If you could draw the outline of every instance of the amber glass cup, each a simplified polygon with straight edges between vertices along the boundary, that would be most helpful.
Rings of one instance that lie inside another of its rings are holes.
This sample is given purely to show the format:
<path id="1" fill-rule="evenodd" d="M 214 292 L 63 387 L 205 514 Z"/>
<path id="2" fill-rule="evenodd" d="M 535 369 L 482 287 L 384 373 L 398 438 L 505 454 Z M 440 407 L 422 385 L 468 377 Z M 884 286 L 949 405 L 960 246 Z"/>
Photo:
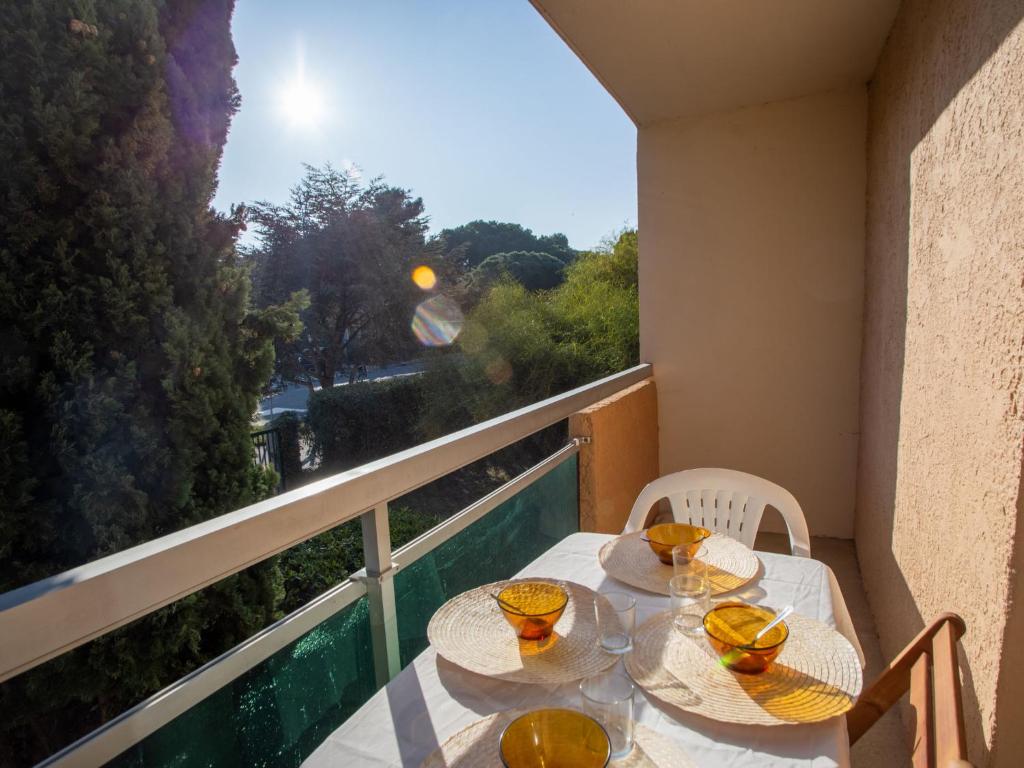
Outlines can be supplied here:
<path id="1" fill-rule="evenodd" d="M 647 542 L 652 550 L 663 563 L 673 566 L 673 548 L 680 546 L 689 548 L 691 558 L 695 555 L 702 542 L 711 535 L 711 531 L 702 527 L 678 523 L 668 523 L 653 526 L 647 530 L 642 538 Z"/>
<path id="2" fill-rule="evenodd" d="M 525 640 L 540 640 L 549 636 L 565 610 L 568 600 L 568 593 L 557 585 L 544 582 L 522 582 L 508 585 L 496 597 L 499 606 L 505 618 L 515 631 L 518 637 Z"/>
<path id="3" fill-rule="evenodd" d="M 740 602 L 722 602 L 707 612 L 703 620 L 704 629 L 709 642 L 724 666 L 737 672 L 749 674 L 759 674 L 766 670 L 780 653 L 789 635 L 789 629 L 785 622 L 781 622 L 758 640 L 754 640 L 755 635 L 775 617 L 775 612 L 769 609 Z"/>
<path id="4" fill-rule="evenodd" d="M 510 723 L 500 735 L 499 750 L 503 765 L 507 768 L 604 768 L 610 760 L 611 748 L 607 733 L 596 720 L 578 711 L 566 709 L 541 709 L 523 715 Z"/>

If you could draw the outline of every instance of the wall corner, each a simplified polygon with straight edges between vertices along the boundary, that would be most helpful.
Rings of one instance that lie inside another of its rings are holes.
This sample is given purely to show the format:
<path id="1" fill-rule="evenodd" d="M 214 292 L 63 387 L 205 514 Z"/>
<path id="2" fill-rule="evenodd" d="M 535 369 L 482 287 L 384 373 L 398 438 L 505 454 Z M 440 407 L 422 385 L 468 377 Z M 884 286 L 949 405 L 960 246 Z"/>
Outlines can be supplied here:
<path id="1" fill-rule="evenodd" d="M 636 497 L 646 484 L 657 478 L 659 471 L 658 442 L 658 410 L 656 386 L 653 379 L 647 379 L 569 417 L 569 435 L 574 438 L 590 438 L 580 446 L 579 473 L 580 531 L 618 534 L 622 530 Z"/>

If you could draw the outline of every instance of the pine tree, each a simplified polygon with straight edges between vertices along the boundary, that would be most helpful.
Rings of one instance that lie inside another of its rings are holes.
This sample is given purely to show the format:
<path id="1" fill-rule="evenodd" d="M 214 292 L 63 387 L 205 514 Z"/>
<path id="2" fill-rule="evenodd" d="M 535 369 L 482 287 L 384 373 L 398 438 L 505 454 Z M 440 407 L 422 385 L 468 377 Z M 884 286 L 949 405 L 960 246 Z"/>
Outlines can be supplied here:
<path id="1" fill-rule="evenodd" d="M 270 336 L 295 319 L 282 310 L 250 312 L 249 279 L 234 250 L 241 217 L 221 217 L 210 208 L 221 151 L 239 98 L 231 73 L 236 58 L 229 31 L 233 0 L 21 0 L 0 5 L 0 346 L 0 591 L 4 591 L 253 502 L 256 489 L 248 422 L 273 361 Z M 281 588 L 275 564 L 268 563 L 218 584 L 6 684 L 0 690 L 0 742 L 10 743 L 21 760 L 39 759 L 259 628 L 272 618 Z"/>

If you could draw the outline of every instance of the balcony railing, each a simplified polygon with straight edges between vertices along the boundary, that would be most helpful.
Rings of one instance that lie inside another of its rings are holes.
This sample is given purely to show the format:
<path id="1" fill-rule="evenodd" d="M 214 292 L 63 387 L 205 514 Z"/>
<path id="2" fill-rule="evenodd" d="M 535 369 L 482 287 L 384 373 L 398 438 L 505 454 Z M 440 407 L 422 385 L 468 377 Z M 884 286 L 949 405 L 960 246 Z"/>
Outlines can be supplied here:
<path id="1" fill-rule="evenodd" d="M 265 706 L 271 688 L 283 696 L 325 698 L 323 702 L 303 701 L 303 718 L 317 705 L 332 711 L 326 720 L 301 724 L 278 722 L 278 728 L 299 727 L 299 736 L 277 738 L 277 748 L 287 741 L 292 759 L 314 746 L 353 709 L 426 647 L 425 626 L 434 610 L 448 598 L 472 586 L 512 574 L 578 525 L 574 442 L 393 553 L 390 547 L 388 502 L 528 436 L 651 375 L 650 365 L 641 365 L 558 396 L 7 593 L 0 595 L 0 682 L 343 523 L 360 517 L 366 567 L 358 574 L 51 757 L 45 765 L 101 765 L 121 755 L 117 765 L 146 765 L 160 757 L 146 758 L 147 747 L 160 751 L 159 743 L 140 744 L 151 735 L 165 734 L 164 743 L 180 747 L 185 734 L 199 749 L 205 726 L 244 714 L 245 706 Z M 284 686 L 273 668 L 320 653 L 324 662 L 291 669 L 300 677 L 317 667 L 316 684 Z M 546 500 L 543 505 L 523 500 L 530 491 Z M 224 738 L 223 728 L 217 728 L 210 745 Z M 338 659 L 351 662 L 351 669 L 337 670 Z M 513 538 L 508 529 L 518 525 L 522 535 Z M 346 679 L 328 682 L 335 671 Z"/>

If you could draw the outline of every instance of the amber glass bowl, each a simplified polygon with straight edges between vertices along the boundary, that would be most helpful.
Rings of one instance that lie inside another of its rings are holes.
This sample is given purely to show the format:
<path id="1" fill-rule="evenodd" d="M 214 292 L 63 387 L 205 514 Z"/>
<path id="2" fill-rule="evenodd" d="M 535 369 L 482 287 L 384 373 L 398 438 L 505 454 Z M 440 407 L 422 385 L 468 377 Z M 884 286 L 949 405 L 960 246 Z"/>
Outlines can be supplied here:
<path id="1" fill-rule="evenodd" d="M 695 556 L 702 542 L 711 535 L 711 531 L 706 528 L 678 523 L 668 523 L 653 526 L 646 531 L 643 538 L 662 562 L 669 565 L 673 564 L 672 550 L 676 546 L 684 545 L 688 548 L 690 557 Z"/>
<path id="2" fill-rule="evenodd" d="M 578 711 L 566 709 L 540 709 L 525 714 L 510 723 L 500 735 L 499 750 L 503 765 L 507 768 L 602 768 L 608 765 L 611 751 L 610 742 L 606 732 L 598 722 Z"/>
<path id="3" fill-rule="evenodd" d="M 789 635 L 789 627 L 782 621 L 754 643 L 754 636 L 775 617 L 775 612 L 769 609 L 740 602 L 725 602 L 717 605 L 705 614 L 703 624 L 709 643 L 718 655 L 722 664 L 735 671 L 750 674 L 763 673 L 780 653 Z"/>
<path id="4" fill-rule="evenodd" d="M 539 640 L 549 636 L 563 613 L 568 601 L 568 593 L 557 585 L 544 582 L 519 582 L 506 587 L 497 596 L 497 602 L 505 618 L 516 632 L 517 636 L 526 640 Z"/>

